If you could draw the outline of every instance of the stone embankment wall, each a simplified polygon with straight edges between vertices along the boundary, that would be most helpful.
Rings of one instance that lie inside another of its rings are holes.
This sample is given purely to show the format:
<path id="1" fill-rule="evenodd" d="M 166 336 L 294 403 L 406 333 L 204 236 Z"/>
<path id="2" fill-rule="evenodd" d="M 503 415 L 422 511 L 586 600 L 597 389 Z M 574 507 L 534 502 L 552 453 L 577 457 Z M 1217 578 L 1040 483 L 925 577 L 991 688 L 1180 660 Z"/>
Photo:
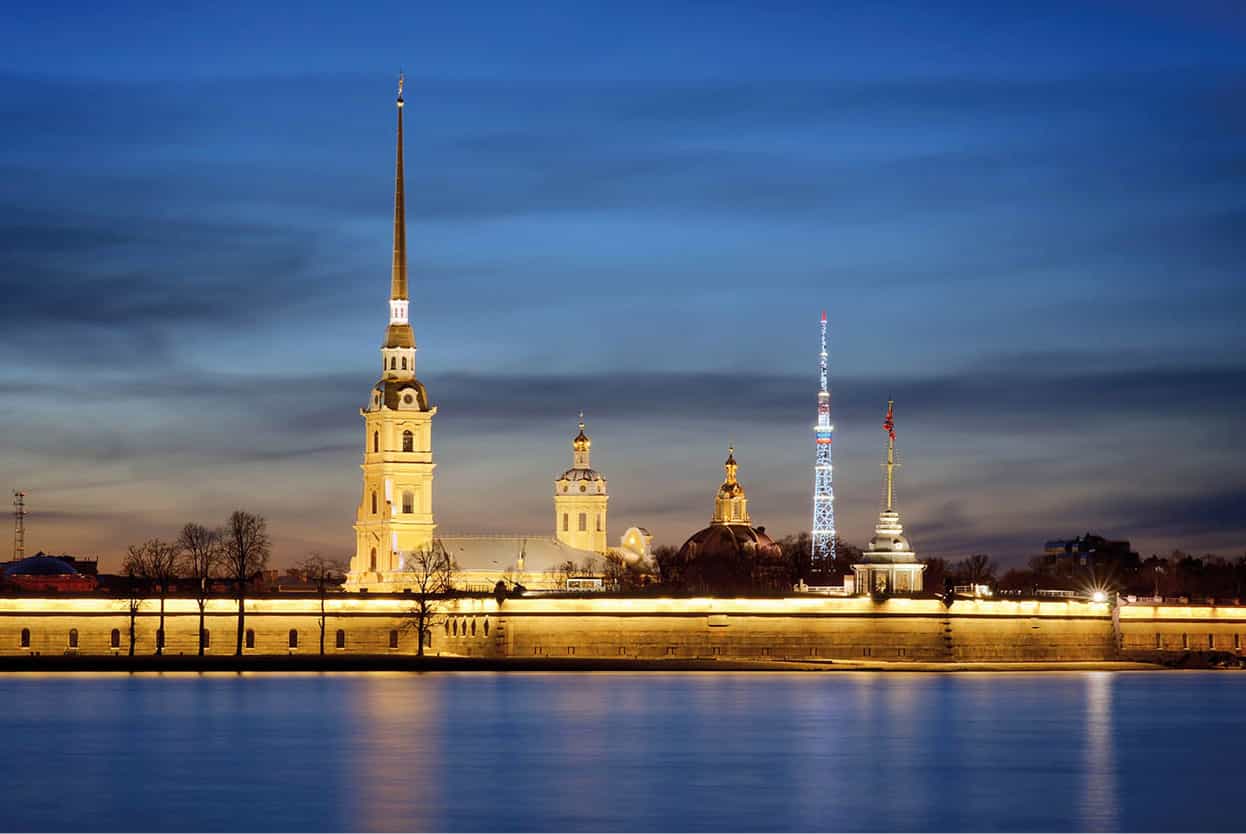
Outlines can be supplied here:
<path id="1" fill-rule="evenodd" d="M 1111 612 L 1108 605 L 1078 602 L 958 601 L 949 608 L 937 599 L 891 599 L 879 602 L 866 598 L 797 597 L 781 599 L 558 600 L 509 600 L 499 613 L 501 652 L 510 656 L 677 657 L 872 659 L 888 661 L 1101 660 L 1115 657 Z"/>
<path id="2" fill-rule="evenodd" d="M 800 597 L 770 599 L 533 597 L 498 602 L 492 598 L 460 598 L 449 603 L 435 625 L 427 649 L 430 653 L 493 657 L 721 658 L 822 659 L 892 661 L 1088 661 L 1152 657 L 1158 651 L 1240 651 L 1246 639 L 1246 608 L 1219 606 L 1110 605 L 1076 601 L 963 600 L 948 607 L 938 600 Z M 13 597 L 0 598 L 0 655 L 41 654 L 127 654 L 130 620 L 127 600 L 98 597 Z M 325 602 L 325 647 L 328 654 L 414 654 L 417 648 L 409 598 L 337 594 Z M 303 654 L 319 652 L 319 599 L 284 595 L 247 600 L 247 654 Z M 166 654 L 197 653 L 198 607 L 193 599 L 171 598 L 165 603 Z M 233 654 L 236 636 L 236 607 L 232 599 L 210 599 L 205 613 L 210 655 Z M 154 654 L 159 622 L 159 602 L 147 600 L 136 615 L 136 654 Z"/>
<path id="3" fill-rule="evenodd" d="M 1165 645 L 1177 650 L 1185 639 L 1193 648 L 1206 644 L 1211 629 L 1217 646 L 1233 646 L 1235 628 L 1246 633 L 1246 609 L 1121 609 L 1119 635 L 1109 605 L 1070 601 L 958 601 L 949 608 L 936 599 L 835 598 L 806 596 L 775 599 L 532 597 L 498 602 L 492 598 L 460 598 L 451 602 L 433 629 L 428 652 L 487 657 L 785 658 L 864 659 L 887 661 L 1054 661 L 1114 659 L 1119 648 L 1154 647 L 1156 627 L 1163 630 Z M 13 597 L 0 598 L 0 654 L 124 654 L 129 650 L 128 600 L 97 597 Z M 412 601 L 400 597 L 337 594 L 325 603 L 327 654 L 412 654 L 418 649 L 410 615 Z M 247 654 L 303 654 L 319 652 L 319 599 L 302 596 L 272 596 L 247 600 Z M 198 609 L 194 599 L 172 598 L 165 601 L 166 654 L 197 653 Z M 205 613 L 210 655 L 232 654 L 236 642 L 236 607 L 232 599 L 210 599 Z M 136 654 L 154 654 L 159 622 L 159 602 L 147 600 L 136 617 Z"/>
<path id="4" fill-rule="evenodd" d="M 1157 654 L 1169 654 L 1175 652 L 1224 652 L 1240 654 L 1246 644 L 1246 607 L 1203 605 L 1172 605 L 1152 604 L 1144 601 L 1121 606 L 1116 610 L 1118 641 L 1121 656 L 1125 659 L 1151 659 Z"/>

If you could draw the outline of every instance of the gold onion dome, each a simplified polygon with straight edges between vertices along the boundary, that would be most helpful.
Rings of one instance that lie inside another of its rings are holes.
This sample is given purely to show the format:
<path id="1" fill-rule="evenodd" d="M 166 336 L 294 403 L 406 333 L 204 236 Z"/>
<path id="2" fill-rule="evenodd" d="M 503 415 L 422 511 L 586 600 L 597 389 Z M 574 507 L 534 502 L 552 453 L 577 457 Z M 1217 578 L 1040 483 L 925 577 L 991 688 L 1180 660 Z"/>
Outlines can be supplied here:
<path id="1" fill-rule="evenodd" d="M 738 464 L 734 458 L 734 448 L 729 446 L 729 455 L 724 464 L 726 475 L 724 483 L 719 487 L 718 498 L 736 498 L 745 497 L 744 489 L 737 479 Z"/>
<path id="2" fill-rule="evenodd" d="M 581 417 L 579 425 L 579 434 L 573 440 L 573 447 L 574 451 L 581 452 L 588 451 L 591 447 L 591 439 L 584 433 L 585 425 Z"/>

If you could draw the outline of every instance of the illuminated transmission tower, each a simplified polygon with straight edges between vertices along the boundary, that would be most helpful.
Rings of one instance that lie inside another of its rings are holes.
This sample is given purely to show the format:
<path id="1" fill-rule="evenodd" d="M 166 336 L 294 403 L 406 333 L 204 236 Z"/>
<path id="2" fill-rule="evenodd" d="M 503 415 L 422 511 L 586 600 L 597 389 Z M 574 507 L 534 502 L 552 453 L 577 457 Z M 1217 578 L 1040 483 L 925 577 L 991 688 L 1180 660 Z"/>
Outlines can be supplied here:
<path id="1" fill-rule="evenodd" d="M 831 407 L 828 378 L 827 318 L 824 310 L 821 317 L 820 328 L 821 345 L 820 358 L 820 390 L 818 394 L 818 419 L 815 427 L 816 449 L 813 513 L 811 566 L 814 572 L 827 572 L 833 567 L 835 556 L 835 542 L 834 505 L 832 470 L 832 442 L 833 428 L 830 417 Z"/>
<path id="2" fill-rule="evenodd" d="M 24 502 L 25 492 L 16 490 L 13 494 L 14 515 L 15 523 L 13 546 L 13 560 L 21 560 L 24 556 L 24 520 L 26 513 Z"/>

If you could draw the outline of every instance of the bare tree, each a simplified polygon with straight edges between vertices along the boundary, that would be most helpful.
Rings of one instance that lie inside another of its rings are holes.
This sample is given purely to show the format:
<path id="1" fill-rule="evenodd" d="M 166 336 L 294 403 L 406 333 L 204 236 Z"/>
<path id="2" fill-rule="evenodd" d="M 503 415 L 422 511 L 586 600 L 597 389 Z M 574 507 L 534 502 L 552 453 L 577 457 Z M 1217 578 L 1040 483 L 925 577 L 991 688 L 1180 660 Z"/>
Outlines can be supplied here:
<path id="1" fill-rule="evenodd" d="M 198 653 L 202 657 L 205 653 L 205 612 L 207 597 L 211 580 L 220 568 L 222 561 L 222 549 L 220 533 L 195 523 L 187 523 L 183 528 L 177 542 L 182 554 L 182 571 L 195 581 L 196 597 L 199 612 Z"/>
<path id="2" fill-rule="evenodd" d="M 414 552 L 404 563 L 407 574 L 403 583 L 409 583 L 413 604 L 403 628 L 416 632 L 418 640 L 417 656 L 423 657 L 426 640 L 433 627 L 445 620 L 444 610 L 453 591 L 453 574 L 457 568 L 450 555 L 440 543 L 435 543 L 428 549 Z"/>
<path id="3" fill-rule="evenodd" d="M 565 560 L 565 561 L 550 567 L 544 573 L 546 583 L 555 589 L 565 589 L 567 584 L 567 579 L 574 575 L 577 570 L 577 566 L 573 560 Z"/>
<path id="4" fill-rule="evenodd" d="M 137 633 L 136 619 L 150 588 L 144 546 L 130 545 L 123 564 L 123 572 L 127 579 L 127 596 L 129 620 L 129 656 L 134 657 Z"/>
<path id="5" fill-rule="evenodd" d="M 319 623 L 320 635 L 320 655 L 325 654 L 326 615 L 325 606 L 328 589 L 330 585 L 338 584 L 344 573 L 344 567 L 340 561 L 326 558 L 317 553 L 313 552 L 299 564 L 299 568 L 303 572 L 305 580 L 314 584 L 319 597 L 320 607 Z"/>
<path id="6" fill-rule="evenodd" d="M 180 552 L 177 544 L 158 539 L 151 539 L 145 544 L 148 550 L 149 570 L 159 595 L 159 622 L 156 645 L 156 655 L 162 655 L 167 639 L 165 625 L 165 601 L 171 585 L 176 578 Z"/>
<path id="7" fill-rule="evenodd" d="M 162 655 L 165 641 L 165 600 L 171 585 L 177 574 L 179 550 L 177 545 L 157 538 L 147 540 L 140 545 L 130 547 L 127 562 L 127 570 L 133 570 L 135 576 L 140 576 L 149 588 L 154 587 L 158 595 L 160 603 L 159 618 L 155 654 Z"/>
<path id="8" fill-rule="evenodd" d="M 987 554 L 975 554 L 959 561 L 953 568 L 953 573 L 960 579 L 972 585 L 987 584 L 994 582 L 995 578 L 995 565 Z"/>
<path id="9" fill-rule="evenodd" d="M 247 584 L 254 576 L 264 569 L 271 554 L 271 544 L 264 517 L 237 509 L 231 515 L 221 535 L 225 571 L 234 583 L 238 613 L 235 655 L 242 655 L 245 624 L 245 599 Z"/>

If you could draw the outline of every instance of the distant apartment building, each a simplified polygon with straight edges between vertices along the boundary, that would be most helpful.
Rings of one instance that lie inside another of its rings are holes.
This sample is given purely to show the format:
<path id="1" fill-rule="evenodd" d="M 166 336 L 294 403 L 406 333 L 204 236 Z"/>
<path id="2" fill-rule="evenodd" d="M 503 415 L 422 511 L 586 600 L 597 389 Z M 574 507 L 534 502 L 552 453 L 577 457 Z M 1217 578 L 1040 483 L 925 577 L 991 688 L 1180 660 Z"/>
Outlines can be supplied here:
<path id="1" fill-rule="evenodd" d="M 1141 565 L 1139 553 L 1132 551 L 1129 540 L 1114 541 L 1088 532 L 1082 536 L 1065 540 L 1061 539 L 1047 541 L 1044 548 L 1044 558 L 1051 567 L 1072 569 L 1081 568 L 1090 569 L 1110 567 L 1128 574 L 1137 571 Z"/>

